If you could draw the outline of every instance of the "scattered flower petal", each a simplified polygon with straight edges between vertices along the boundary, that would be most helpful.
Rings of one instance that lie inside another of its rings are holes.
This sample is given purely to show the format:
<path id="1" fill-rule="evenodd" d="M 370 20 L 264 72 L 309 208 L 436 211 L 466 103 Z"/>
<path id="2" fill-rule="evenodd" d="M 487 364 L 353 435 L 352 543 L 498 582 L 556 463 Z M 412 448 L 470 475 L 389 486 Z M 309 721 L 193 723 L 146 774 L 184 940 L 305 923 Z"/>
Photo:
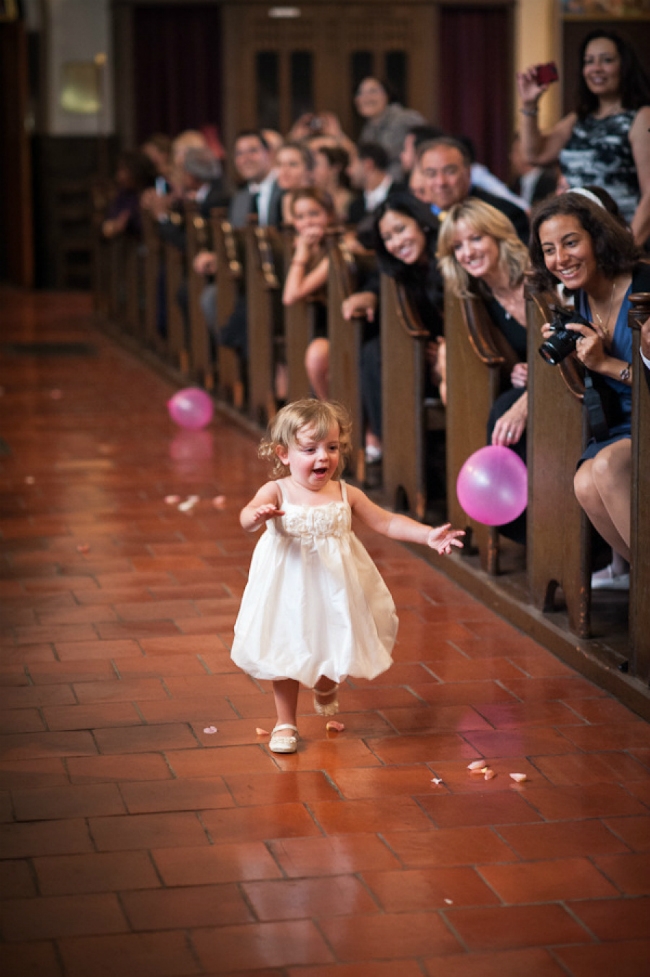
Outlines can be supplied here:
<path id="1" fill-rule="evenodd" d="M 343 723 L 333 720 L 331 720 L 326 723 L 326 731 L 335 731 L 340 732 L 345 729 L 345 725 Z"/>
<path id="2" fill-rule="evenodd" d="M 217 733 L 218 731 L 217 727 L 210 725 L 212 726 L 205 727 L 203 731 L 204 733 L 209 735 Z"/>
<path id="3" fill-rule="evenodd" d="M 517 783 L 522 783 L 527 781 L 527 775 L 524 773 L 510 773 L 509 777 Z"/>
<path id="4" fill-rule="evenodd" d="M 432 778 L 431 782 L 437 785 L 439 785 L 443 782 L 441 778 Z"/>
<path id="5" fill-rule="evenodd" d="M 36 482 L 35 477 L 31 476 L 27 476 L 26 478 L 25 476 L 25 483 L 29 485 L 32 485 Z"/>
<path id="6" fill-rule="evenodd" d="M 497 776 L 494 770 L 493 770 L 489 768 L 485 770 L 484 777 L 485 780 L 488 781 L 495 778 Z"/>
<path id="7" fill-rule="evenodd" d="M 193 495 L 188 497 L 185 501 L 179 504 L 178 507 L 179 511 L 186 512 L 191 510 L 199 501 L 199 496 Z"/>
<path id="8" fill-rule="evenodd" d="M 88 544 L 81 544 L 76 547 L 76 548 L 78 552 L 84 554 L 84 553 L 88 553 L 90 550 L 90 545 Z"/>
<path id="9" fill-rule="evenodd" d="M 176 504 L 180 502 L 180 496 L 176 495 L 167 495 L 164 499 L 164 503 L 171 505 Z"/>
<path id="10" fill-rule="evenodd" d="M 444 901 L 447 905 L 453 905 L 453 900 L 448 898 L 445 898 Z"/>
<path id="11" fill-rule="evenodd" d="M 214 507 L 218 509 L 225 508 L 226 502 L 226 496 L 222 495 L 218 495 L 213 498 L 212 503 Z"/>
<path id="12" fill-rule="evenodd" d="M 257 727 L 255 731 L 258 736 L 266 735 L 270 735 L 270 732 L 262 728 L 258 727 Z"/>
<path id="13" fill-rule="evenodd" d="M 484 769 L 486 765 L 484 760 L 476 760 L 469 764 L 467 769 L 471 771 L 480 771 Z"/>

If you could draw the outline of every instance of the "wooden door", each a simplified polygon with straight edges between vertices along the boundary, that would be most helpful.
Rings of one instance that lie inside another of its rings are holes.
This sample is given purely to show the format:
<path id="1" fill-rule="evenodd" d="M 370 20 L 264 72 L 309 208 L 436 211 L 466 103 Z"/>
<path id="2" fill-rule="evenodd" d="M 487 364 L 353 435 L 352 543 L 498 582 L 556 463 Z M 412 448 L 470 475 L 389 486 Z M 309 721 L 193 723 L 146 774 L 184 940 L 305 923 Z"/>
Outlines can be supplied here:
<path id="1" fill-rule="evenodd" d="M 232 2 L 223 6 L 225 122 L 226 137 L 230 143 L 239 129 L 268 127 L 286 134 L 295 120 L 304 112 L 332 111 L 337 114 L 345 131 L 354 138 L 361 123 L 353 108 L 354 92 L 360 80 L 370 74 L 388 78 L 396 87 L 404 103 L 433 119 L 435 111 L 433 50 L 435 29 L 434 5 L 415 3 L 337 3 L 305 5 L 293 8 L 300 15 L 290 18 L 272 16 L 275 8 L 269 4 Z"/>

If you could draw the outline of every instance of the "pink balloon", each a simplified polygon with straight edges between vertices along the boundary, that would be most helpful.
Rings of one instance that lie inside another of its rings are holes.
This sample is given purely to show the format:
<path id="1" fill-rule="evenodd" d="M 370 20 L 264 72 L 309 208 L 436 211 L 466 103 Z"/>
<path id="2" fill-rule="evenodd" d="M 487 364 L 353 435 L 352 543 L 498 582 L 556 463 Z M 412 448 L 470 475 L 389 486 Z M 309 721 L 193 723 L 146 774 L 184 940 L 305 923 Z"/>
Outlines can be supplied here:
<path id="1" fill-rule="evenodd" d="M 527 469 L 525 464 L 514 451 L 504 446 L 488 446 L 478 450 L 468 458 L 460 470 L 457 481 L 457 497 L 464 511 L 473 519 L 486 525 L 497 526 L 509 523 L 523 512 L 527 505 Z"/>
<path id="2" fill-rule="evenodd" d="M 194 430 L 199 430 L 209 424 L 213 416 L 214 408 L 211 397 L 204 391 L 198 388 L 187 388 L 179 391 L 168 401 L 167 405 L 169 413 L 173 421 L 183 428 Z"/>

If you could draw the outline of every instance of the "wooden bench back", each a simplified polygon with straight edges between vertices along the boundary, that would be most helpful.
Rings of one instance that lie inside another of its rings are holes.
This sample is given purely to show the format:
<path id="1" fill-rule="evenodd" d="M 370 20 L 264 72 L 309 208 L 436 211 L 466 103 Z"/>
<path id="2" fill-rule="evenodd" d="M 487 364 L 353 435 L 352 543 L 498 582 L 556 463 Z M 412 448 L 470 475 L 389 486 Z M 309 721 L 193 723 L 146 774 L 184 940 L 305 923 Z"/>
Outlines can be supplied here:
<path id="1" fill-rule="evenodd" d="M 207 389 L 212 390 L 214 386 L 214 366 L 208 329 L 200 302 L 204 284 L 204 277 L 195 273 L 193 266 L 194 259 L 200 250 L 207 249 L 209 242 L 209 231 L 208 222 L 201 216 L 198 205 L 194 202 L 188 202 L 185 206 L 186 232 L 186 258 L 189 326 L 189 354 L 191 375 Z"/>
<path id="2" fill-rule="evenodd" d="M 414 518 L 423 519 L 426 506 L 424 412 L 425 348 L 428 336 L 408 298 L 404 289 L 386 275 L 381 275 L 381 358 L 382 392 L 383 488 L 388 505 L 398 510 L 409 512 Z"/>
<path id="3" fill-rule="evenodd" d="M 630 671 L 645 683 L 650 682 L 650 557 L 648 551 L 650 543 L 650 395 L 639 353 L 641 324 L 650 317 L 650 293 L 638 293 L 630 297 L 632 308 L 627 319 L 633 329 L 632 452 L 631 523 L 631 580 L 629 622 Z"/>
<path id="4" fill-rule="evenodd" d="M 213 249 L 217 257 L 216 325 L 221 328 L 227 321 L 235 307 L 238 297 L 245 293 L 246 284 L 244 271 L 245 261 L 245 236 L 243 230 L 233 228 L 228 219 L 227 209 L 223 208 L 216 208 L 211 211 L 209 223 Z M 243 409 L 245 396 L 241 363 L 235 350 L 227 347 L 217 346 L 216 355 L 217 390 L 219 397 L 239 410 Z"/>
<path id="5" fill-rule="evenodd" d="M 346 248 L 343 235 L 338 230 L 328 237 L 329 266 L 327 299 L 328 307 L 328 336 L 330 344 L 330 396 L 348 409 L 352 422 L 352 452 L 350 465 L 355 479 L 362 484 L 365 478 L 364 421 L 360 381 L 360 359 L 365 323 L 365 319 L 346 320 L 342 313 L 342 303 L 359 288 L 359 260 Z M 363 259 L 369 266 L 375 263 L 374 255 L 369 255 Z"/>
<path id="6" fill-rule="evenodd" d="M 283 247 L 280 232 L 275 227 L 259 227 L 253 219 L 246 229 L 246 283 L 248 338 L 248 415 L 256 423 L 264 428 L 276 412 L 275 383 L 275 369 L 278 358 L 278 345 L 283 342 L 283 322 L 281 296 L 283 279 Z"/>
<path id="7" fill-rule="evenodd" d="M 307 348 L 313 337 L 314 329 L 313 303 L 308 300 L 301 300 L 283 308 L 288 391 L 287 400 L 292 401 L 311 396 L 310 386 L 305 367 L 305 355 Z M 293 255 L 295 231 L 290 226 L 282 229 L 283 259 L 284 267 L 287 271 Z"/>
<path id="8" fill-rule="evenodd" d="M 447 469 L 447 515 L 452 524 L 466 527 L 471 533 L 471 542 L 478 546 L 482 568 L 492 575 L 499 572 L 499 537 L 496 529 L 477 522 L 464 513 L 457 498 L 456 485 L 460 470 L 467 459 L 476 451 L 485 446 L 489 413 L 496 398 L 507 383 L 511 371 L 518 358 L 507 340 L 491 319 L 481 298 L 459 299 L 446 289 L 445 300 L 445 331 L 447 368 L 446 447 Z"/>
<path id="9" fill-rule="evenodd" d="M 570 627 L 579 637 L 590 637 L 591 526 L 574 493 L 573 481 L 577 462 L 584 448 L 588 434 L 581 401 L 584 390 L 579 366 L 572 356 L 558 366 L 549 366 L 537 352 L 542 341 L 540 326 L 554 317 L 547 300 L 538 296 L 527 299 L 529 382 L 528 454 L 529 500 L 527 530 L 527 559 L 529 584 L 532 602 L 543 612 L 553 611 L 556 588 L 561 587 L 564 593 Z"/>

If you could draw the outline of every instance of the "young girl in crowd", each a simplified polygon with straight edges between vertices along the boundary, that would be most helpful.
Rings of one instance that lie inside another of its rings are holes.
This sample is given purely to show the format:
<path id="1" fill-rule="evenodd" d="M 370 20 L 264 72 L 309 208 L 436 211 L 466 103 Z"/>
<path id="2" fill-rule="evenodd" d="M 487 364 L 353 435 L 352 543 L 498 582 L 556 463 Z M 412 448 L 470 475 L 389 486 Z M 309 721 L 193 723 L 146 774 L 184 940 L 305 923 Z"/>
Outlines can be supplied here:
<path id="1" fill-rule="evenodd" d="M 314 326 L 314 336 L 305 353 L 305 367 L 312 390 L 319 399 L 327 399 L 329 380 L 329 344 L 327 338 L 327 311 L 324 299 L 328 275 L 329 261 L 325 243 L 327 229 L 335 225 L 336 217 L 333 202 L 330 195 L 316 187 L 309 187 L 294 191 L 291 198 L 291 221 L 296 231 L 294 250 L 285 281 L 282 300 L 286 307 L 309 298 L 313 302 Z"/>
<path id="2" fill-rule="evenodd" d="M 240 512 L 241 526 L 250 533 L 268 524 L 255 550 L 235 630 L 231 659 L 254 678 L 272 681 L 278 720 L 271 735 L 270 748 L 275 753 L 294 753 L 298 746 L 297 705 L 300 682 L 313 690 L 315 712 L 327 716 L 337 713 L 337 685 L 349 675 L 371 679 L 389 668 L 398 624 L 392 597 L 368 553 L 351 530 L 351 514 L 386 537 L 428 545 L 444 555 L 461 546 L 462 530 L 452 530 L 449 523 L 435 529 L 376 506 L 358 489 L 339 479 L 350 452 L 350 421 L 342 405 L 307 398 L 287 405 L 272 420 L 268 437 L 262 441 L 258 454 L 272 464 L 271 478 Z"/>

